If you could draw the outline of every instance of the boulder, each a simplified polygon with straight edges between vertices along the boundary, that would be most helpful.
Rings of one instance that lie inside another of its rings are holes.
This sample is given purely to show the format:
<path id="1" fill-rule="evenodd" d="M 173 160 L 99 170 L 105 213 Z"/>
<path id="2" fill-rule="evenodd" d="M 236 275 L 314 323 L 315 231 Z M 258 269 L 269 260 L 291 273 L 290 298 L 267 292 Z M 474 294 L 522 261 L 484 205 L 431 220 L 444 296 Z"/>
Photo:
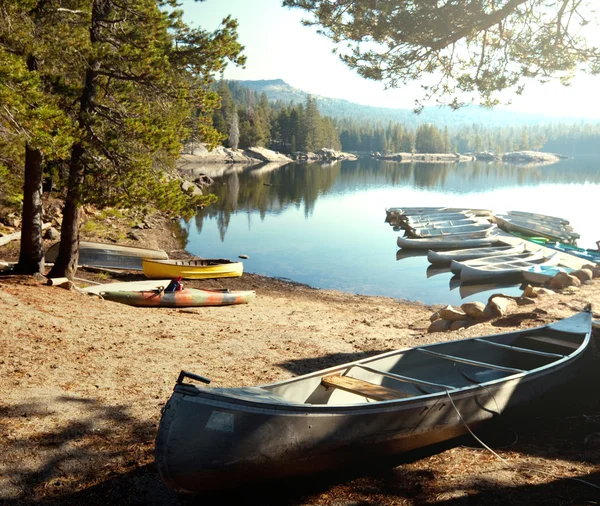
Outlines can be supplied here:
<path id="1" fill-rule="evenodd" d="M 495 297 L 491 297 L 487 305 L 487 309 L 489 309 L 493 316 L 504 316 L 515 310 L 517 308 L 517 304 L 514 298 L 507 297 L 503 296 L 497 296 Z"/>
<path id="2" fill-rule="evenodd" d="M 203 194 L 201 189 L 195 184 L 189 181 L 183 181 L 181 184 L 181 189 L 186 192 L 190 193 L 195 196 Z"/>
<path id="3" fill-rule="evenodd" d="M 427 331 L 429 333 L 440 332 L 444 332 L 448 331 L 451 323 L 450 321 L 446 320 L 440 318 L 431 323 Z"/>
<path id="4" fill-rule="evenodd" d="M 449 328 L 450 331 L 454 331 L 459 330 L 468 326 L 469 326 L 469 322 L 466 320 L 458 320 L 451 322 Z"/>
<path id="5" fill-rule="evenodd" d="M 534 298 L 538 297 L 538 289 L 535 287 L 531 285 L 526 285 L 523 292 L 523 297 Z"/>
<path id="6" fill-rule="evenodd" d="M 440 317 L 445 320 L 452 321 L 462 320 L 466 319 L 467 315 L 461 310 L 454 308 L 450 305 L 440 311 Z"/>
<path id="7" fill-rule="evenodd" d="M 54 241 L 59 240 L 61 235 L 54 227 L 49 227 L 44 233 L 44 239 L 46 239 Z"/>
<path id="8" fill-rule="evenodd" d="M 524 305 L 529 305 L 534 304 L 537 302 L 532 298 L 524 296 L 523 296 L 516 298 L 516 301 L 519 306 Z"/>
<path id="9" fill-rule="evenodd" d="M 465 314 L 474 319 L 485 319 L 484 311 L 486 306 L 482 302 L 476 301 L 471 302 L 466 302 L 461 305 L 461 309 Z"/>
<path id="10" fill-rule="evenodd" d="M 591 270 L 590 269 L 582 268 L 583 269 L 576 270 L 570 273 L 574 276 L 577 277 L 583 284 L 583 282 L 591 280 L 593 278 L 593 274 Z"/>
<path id="11" fill-rule="evenodd" d="M 574 286 L 580 286 L 581 282 L 578 277 L 562 272 L 560 272 L 551 279 L 549 283 L 550 288 L 555 289 L 561 290 L 567 287 Z"/>
<path id="12" fill-rule="evenodd" d="M 556 292 L 548 288 L 541 287 L 536 289 L 536 293 L 539 295 L 554 295 Z"/>
<path id="13" fill-rule="evenodd" d="M 438 311 L 434 312 L 429 318 L 430 322 L 433 322 L 441 318 L 439 309 Z"/>

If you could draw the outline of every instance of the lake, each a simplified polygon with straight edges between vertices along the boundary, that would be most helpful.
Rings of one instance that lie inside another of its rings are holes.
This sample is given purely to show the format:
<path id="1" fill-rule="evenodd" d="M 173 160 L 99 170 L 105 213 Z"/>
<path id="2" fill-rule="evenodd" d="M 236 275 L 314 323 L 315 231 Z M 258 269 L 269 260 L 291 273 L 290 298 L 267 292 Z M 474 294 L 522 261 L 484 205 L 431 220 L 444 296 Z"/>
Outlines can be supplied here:
<path id="1" fill-rule="evenodd" d="M 238 169 L 232 166 L 229 173 L 218 178 L 207 190 L 219 196 L 219 202 L 199 212 L 195 219 L 184 224 L 188 231 L 188 251 L 197 256 L 235 259 L 239 255 L 249 255 L 244 261 L 244 271 L 287 279 L 324 289 L 421 301 L 428 304 L 446 303 L 456 305 L 468 300 L 486 301 L 489 295 L 499 290 L 509 294 L 520 295 L 518 285 L 487 287 L 483 292 L 473 293 L 474 287 L 464 287 L 453 281 L 452 273 L 433 271 L 424 255 L 397 258 L 396 238 L 400 234 L 385 222 L 385 207 L 438 206 L 491 209 L 497 212 L 519 210 L 558 216 L 567 219 L 580 235 L 579 247 L 593 248 L 600 235 L 597 218 L 600 214 L 600 158 L 571 159 L 544 166 L 511 165 L 502 163 L 471 162 L 455 164 L 437 163 L 399 163 L 364 158 L 357 161 L 345 161 L 326 164 L 290 164 L 273 170 L 269 167 Z"/>

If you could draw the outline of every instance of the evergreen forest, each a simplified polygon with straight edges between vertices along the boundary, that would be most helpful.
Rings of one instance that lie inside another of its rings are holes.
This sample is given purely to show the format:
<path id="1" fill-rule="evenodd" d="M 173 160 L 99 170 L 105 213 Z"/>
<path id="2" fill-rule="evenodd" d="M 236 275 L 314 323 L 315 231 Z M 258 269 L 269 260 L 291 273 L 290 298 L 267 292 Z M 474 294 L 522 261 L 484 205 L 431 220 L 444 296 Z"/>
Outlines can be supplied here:
<path id="1" fill-rule="evenodd" d="M 440 125 L 429 122 L 415 123 L 414 118 L 410 122 L 386 121 L 361 117 L 355 119 L 344 113 L 337 115 L 327 108 L 331 115 L 322 115 L 322 100 L 307 94 L 304 103 L 293 100 L 272 99 L 264 92 L 245 86 L 243 82 L 221 80 L 214 85 L 221 99 L 221 108 L 213 113 L 213 125 L 224 137 L 223 145 L 234 149 L 260 146 L 286 153 L 318 151 L 323 148 L 360 153 L 392 153 L 403 152 L 426 153 L 458 153 L 491 152 L 498 154 L 520 150 L 553 152 L 571 156 L 600 154 L 600 123 L 582 120 L 558 120 L 525 124 L 500 124 L 466 123 L 460 120 L 454 126 L 446 114 L 439 115 L 447 121 Z"/>

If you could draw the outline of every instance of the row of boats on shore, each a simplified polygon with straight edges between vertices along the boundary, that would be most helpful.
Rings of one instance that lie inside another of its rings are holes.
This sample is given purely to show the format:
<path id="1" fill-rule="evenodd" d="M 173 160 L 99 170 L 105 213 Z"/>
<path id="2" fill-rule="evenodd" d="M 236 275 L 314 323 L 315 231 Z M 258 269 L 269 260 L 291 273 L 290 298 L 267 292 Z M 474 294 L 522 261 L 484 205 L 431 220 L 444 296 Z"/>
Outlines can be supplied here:
<path id="1" fill-rule="evenodd" d="M 594 263 L 600 262 L 600 252 L 578 248 L 575 243 L 579 236 L 565 219 L 555 217 L 518 211 L 511 211 L 504 215 L 481 209 L 429 208 L 386 208 L 386 220 L 397 230 L 403 229 L 406 235 L 397 237 L 397 244 L 400 249 L 396 257 L 412 256 L 414 251 L 427 251 L 427 257 L 432 266 L 442 269 L 446 267 L 463 283 L 486 283 L 492 281 L 512 281 L 525 279 L 530 282 L 543 284 L 559 272 L 573 272 L 573 267 L 558 265 L 565 260 L 561 253 L 566 253 Z M 514 241 L 515 236 L 524 239 Z"/>

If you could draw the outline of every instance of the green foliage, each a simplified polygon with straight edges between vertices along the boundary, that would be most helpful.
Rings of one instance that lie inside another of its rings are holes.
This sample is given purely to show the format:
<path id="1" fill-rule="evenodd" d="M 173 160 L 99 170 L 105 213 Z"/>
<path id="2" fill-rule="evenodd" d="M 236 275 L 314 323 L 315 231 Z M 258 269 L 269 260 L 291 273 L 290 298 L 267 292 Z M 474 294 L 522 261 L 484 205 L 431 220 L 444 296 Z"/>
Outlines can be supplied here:
<path id="1" fill-rule="evenodd" d="M 446 2 L 401 0 L 354 1 L 350 0 L 283 0 L 284 6 L 301 8 L 313 16 L 304 24 L 320 26 L 319 31 L 337 44 L 342 61 L 366 78 L 384 82 L 388 87 L 396 87 L 427 77 L 424 100 L 435 98 L 454 107 L 478 100 L 487 107 L 499 103 L 500 93 L 507 90 L 521 94 L 527 80 L 556 78 L 567 85 L 577 69 L 595 74 L 600 72 L 600 49 L 588 42 L 585 35 L 592 35 L 598 25 L 596 0 L 504 0 L 477 2 Z M 422 106 L 422 100 L 417 106 L 418 111 Z"/>

